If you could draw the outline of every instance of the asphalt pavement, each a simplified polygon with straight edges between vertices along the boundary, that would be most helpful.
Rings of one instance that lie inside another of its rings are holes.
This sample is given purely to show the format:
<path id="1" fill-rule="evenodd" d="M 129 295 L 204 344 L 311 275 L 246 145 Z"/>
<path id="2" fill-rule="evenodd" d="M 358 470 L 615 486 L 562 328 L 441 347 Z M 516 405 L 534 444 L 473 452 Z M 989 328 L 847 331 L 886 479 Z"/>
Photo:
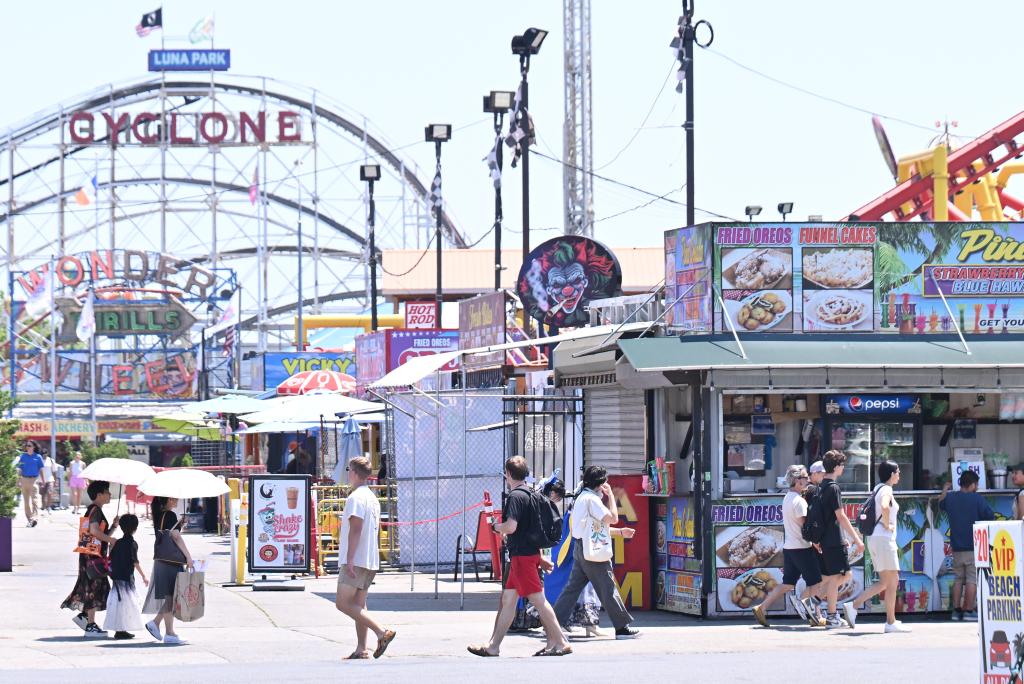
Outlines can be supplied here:
<path id="1" fill-rule="evenodd" d="M 603 638 L 573 640 L 574 654 L 560 658 L 530 658 L 541 645 L 539 635 L 509 635 L 498 659 L 480 659 L 466 652 L 466 645 L 487 639 L 497 605 L 499 587 L 492 583 L 465 582 L 465 603 L 460 607 L 459 584 L 443 574 L 435 586 L 433 573 L 385 573 L 378 576 L 367 603 L 379 620 L 399 633 L 384 657 L 375 661 L 342 661 L 355 645 L 352 623 L 334 608 L 336 577 L 299 579 L 305 591 L 255 592 L 249 587 L 223 587 L 229 577 L 229 547 L 226 538 L 189 533 L 185 537 L 194 557 L 208 559 L 205 615 L 200 621 L 179 625 L 178 633 L 190 643 L 174 647 L 155 642 L 143 631 L 130 641 L 84 639 L 70 611 L 58 608 L 74 584 L 77 558 L 73 551 L 77 518 L 65 510 L 45 516 L 36 528 L 28 528 L 20 514 L 14 523 L 14 571 L 0 576 L 0 682 L 132 681 L 145 682 L 247 682 L 328 681 L 367 676 L 383 682 L 438 681 L 455 676 L 476 681 L 524 682 L 553 677 L 560 681 L 680 681 L 781 683 L 889 681 L 978 682 L 978 625 L 931 620 L 909 622 L 911 634 L 883 634 L 879 617 L 865 616 L 854 630 L 823 631 L 787 619 L 766 630 L 746 620 L 707 621 L 661 612 L 636 613 L 640 638 L 615 642 L 607 617 L 603 615 Z M 142 559 L 152 547 L 152 525 L 144 519 L 137 537 Z"/>

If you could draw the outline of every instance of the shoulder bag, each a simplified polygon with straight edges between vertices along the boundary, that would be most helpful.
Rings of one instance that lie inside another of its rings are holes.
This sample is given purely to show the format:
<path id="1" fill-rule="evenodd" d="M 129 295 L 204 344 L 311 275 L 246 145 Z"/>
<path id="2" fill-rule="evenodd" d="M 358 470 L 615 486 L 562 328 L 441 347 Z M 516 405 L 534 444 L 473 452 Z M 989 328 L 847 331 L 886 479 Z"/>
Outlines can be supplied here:
<path id="1" fill-rule="evenodd" d="M 156 538 L 154 550 L 154 560 L 172 564 L 185 566 L 187 562 L 185 555 L 175 542 L 169 530 L 158 529 L 155 534 Z M 160 528 L 162 528 L 166 513 L 165 511 L 161 518 Z"/>

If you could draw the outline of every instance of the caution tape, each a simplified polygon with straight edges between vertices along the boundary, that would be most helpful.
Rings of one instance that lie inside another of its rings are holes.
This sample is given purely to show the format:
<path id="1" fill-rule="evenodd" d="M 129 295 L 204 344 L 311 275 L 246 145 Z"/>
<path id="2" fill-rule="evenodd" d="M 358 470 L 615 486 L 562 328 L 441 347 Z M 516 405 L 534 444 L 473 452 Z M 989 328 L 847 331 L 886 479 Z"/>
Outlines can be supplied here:
<path id="1" fill-rule="evenodd" d="M 439 518 L 433 519 L 414 521 L 407 521 L 385 522 L 380 523 L 382 527 L 399 526 L 412 526 L 424 524 L 436 523 L 459 516 L 461 514 L 480 507 L 484 506 L 484 502 L 482 501 L 468 507 Z"/>

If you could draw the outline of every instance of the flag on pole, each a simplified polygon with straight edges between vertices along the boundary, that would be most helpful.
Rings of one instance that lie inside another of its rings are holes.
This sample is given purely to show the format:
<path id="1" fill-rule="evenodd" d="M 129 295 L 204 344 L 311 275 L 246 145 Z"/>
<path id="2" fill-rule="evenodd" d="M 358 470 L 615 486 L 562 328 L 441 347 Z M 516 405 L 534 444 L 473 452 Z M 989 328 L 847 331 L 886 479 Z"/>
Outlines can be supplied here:
<path id="1" fill-rule="evenodd" d="M 495 142 L 485 158 L 483 159 L 487 164 L 495 189 L 500 190 L 502 183 L 502 137 L 499 133 L 496 138 Z"/>
<path id="2" fill-rule="evenodd" d="M 148 35 L 153 31 L 157 29 L 162 29 L 162 8 L 158 8 L 157 10 L 144 14 L 140 22 L 135 28 L 136 32 L 139 37 L 144 37 Z"/>
<path id="3" fill-rule="evenodd" d="M 97 195 L 98 189 L 98 185 L 97 176 L 94 175 L 88 184 L 83 186 L 76 192 L 74 197 L 77 204 L 81 206 L 86 206 L 92 203 Z"/>
<path id="4" fill-rule="evenodd" d="M 53 291 L 52 284 L 52 278 L 49 272 L 49 266 L 44 266 L 42 270 L 42 276 L 30 292 L 25 304 L 25 311 L 28 316 L 32 318 L 37 318 L 50 311 Z"/>
<path id="5" fill-rule="evenodd" d="M 195 44 L 208 40 L 212 42 L 214 34 L 214 15 L 209 15 L 198 22 L 191 30 L 189 34 L 189 39 L 190 43 Z"/>
<path id="6" fill-rule="evenodd" d="M 249 188 L 249 198 L 252 205 L 255 205 L 258 194 L 259 176 L 258 172 L 259 168 L 258 163 L 255 168 L 251 184 Z"/>
<path id="7" fill-rule="evenodd" d="M 436 212 L 441 212 L 443 205 L 442 187 L 441 164 L 439 159 L 437 163 L 435 176 L 432 182 L 429 197 L 429 203 L 432 210 Z"/>
<path id="8" fill-rule="evenodd" d="M 82 342 L 87 342 L 92 338 L 96 331 L 95 318 L 94 301 L 95 297 L 92 289 L 90 289 L 87 294 L 76 328 L 76 336 Z"/>
<path id="9" fill-rule="evenodd" d="M 525 148 L 536 143 L 536 136 L 532 118 L 521 100 L 522 85 L 520 84 L 516 92 L 509 127 L 509 133 L 505 140 L 506 145 L 514 150 L 511 166 L 515 168 Z"/>

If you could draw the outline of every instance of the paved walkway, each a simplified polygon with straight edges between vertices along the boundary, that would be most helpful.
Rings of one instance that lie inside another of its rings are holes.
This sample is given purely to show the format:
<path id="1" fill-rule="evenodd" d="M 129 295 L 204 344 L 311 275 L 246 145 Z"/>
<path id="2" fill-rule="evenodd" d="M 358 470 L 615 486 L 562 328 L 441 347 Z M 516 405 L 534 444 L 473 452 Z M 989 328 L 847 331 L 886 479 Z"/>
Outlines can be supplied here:
<path id="1" fill-rule="evenodd" d="M 56 512 L 31 529 L 20 516 L 14 523 L 15 572 L 0 575 L 0 682 L 130 681 L 147 682 L 217 681 L 238 682 L 336 680 L 357 667 L 376 667 L 383 681 L 437 680 L 455 673 L 482 681 L 500 676 L 503 681 L 534 681 L 541 676 L 579 682 L 583 666 L 603 681 L 659 676 L 668 681 L 687 676 L 697 681 L 766 682 L 821 681 L 814 673 L 824 666 L 835 673 L 829 683 L 866 680 L 966 682 L 977 681 L 977 625 L 940 622 L 915 622 L 913 634 L 883 635 L 877 618 L 868 617 L 858 629 L 826 632 L 789 621 L 767 631 L 744 621 L 709 622 L 658 612 L 638 614 L 639 639 L 617 642 L 611 637 L 574 641 L 575 654 L 565 658 L 528 658 L 541 645 L 537 637 L 510 635 L 497 662 L 469 656 L 464 647 L 488 637 L 499 592 L 496 584 L 467 582 L 465 608 L 459 609 L 459 585 L 443 577 L 435 600 L 433 575 L 418 574 L 411 592 L 409 574 L 380 574 L 368 601 L 372 611 L 400 634 L 383 660 L 370 662 L 340 662 L 355 644 L 352 623 L 334 608 L 335 577 L 303 580 L 304 592 L 254 592 L 248 588 L 220 587 L 228 578 L 229 547 L 225 538 L 191 534 L 185 536 L 194 557 L 209 559 L 206 616 L 177 630 L 191 643 L 177 648 L 156 643 L 143 631 L 133 641 L 87 640 L 59 605 L 74 584 L 77 558 L 73 553 L 76 519 L 68 511 Z M 152 526 L 144 519 L 137 537 L 144 559 L 152 547 Z"/>

